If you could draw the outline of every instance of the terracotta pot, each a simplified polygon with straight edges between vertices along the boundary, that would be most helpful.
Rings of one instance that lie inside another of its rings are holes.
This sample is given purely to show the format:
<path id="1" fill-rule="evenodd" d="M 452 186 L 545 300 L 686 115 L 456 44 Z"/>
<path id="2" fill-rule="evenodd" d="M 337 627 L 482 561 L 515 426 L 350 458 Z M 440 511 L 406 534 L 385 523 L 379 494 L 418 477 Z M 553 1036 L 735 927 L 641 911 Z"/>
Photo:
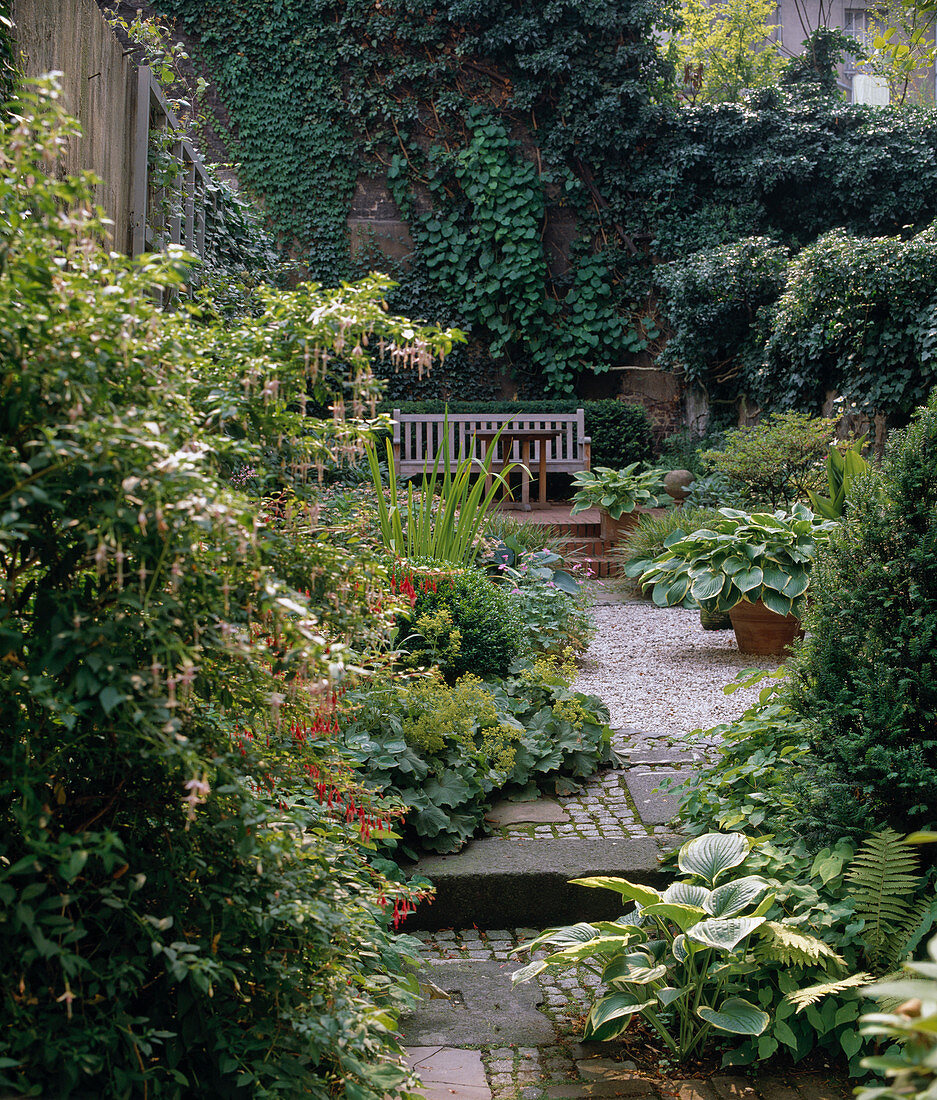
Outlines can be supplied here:
<path id="1" fill-rule="evenodd" d="M 629 513 L 623 513 L 619 519 L 613 519 L 605 509 L 600 509 L 601 533 L 602 540 L 611 545 L 617 544 L 626 536 L 628 532 L 636 526 L 642 514 L 648 510 L 638 507 Z"/>
<path id="2" fill-rule="evenodd" d="M 769 609 L 759 600 L 753 603 L 744 600 L 732 608 L 729 613 L 736 636 L 738 648 L 741 652 L 762 655 L 783 655 L 797 637 L 804 636 L 801 621 L 793 615 L 782 616 Z"/>

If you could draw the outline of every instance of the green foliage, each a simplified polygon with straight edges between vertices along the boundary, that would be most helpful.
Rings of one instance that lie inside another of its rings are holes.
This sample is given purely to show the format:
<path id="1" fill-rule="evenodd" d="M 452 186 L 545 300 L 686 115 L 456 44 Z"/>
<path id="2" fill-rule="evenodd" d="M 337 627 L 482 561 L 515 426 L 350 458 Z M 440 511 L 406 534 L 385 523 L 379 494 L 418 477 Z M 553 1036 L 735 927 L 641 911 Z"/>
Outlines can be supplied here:
<path id="1" fill-rule="evenodd" d="M 824 497 L 808 489 L 807 494 L 814 511 L 828 519 L 841 519 L 845 511 L 856 478 L 868 474 L 872 469 L 861 453 L 867 437 L 864 435 L 857 440 L 843 447 L 831 446 L 827 455 L 827 481 L 829 496 Z"/>
<path id="2" fill-rule="evenodd" d="M 760 361 L 761 310 L 775 301 L 783 289 L 789 249 L 766 237 L 751 237 L 703 250 L 657 269 L 654 277 L 666 292 L 662 310 L 672 333 L 659 359 L 659 366 L 681 371 L 689 383 L 708 387 L 716 394 L 730 393 L 736 377 L 751 363 Z"/>
<path id="3" fill-rule="evenodd" d="M 721 447 L 704 452 L 700 458 L 707 467 L 725 476 L 731 485 L 741 490 L 751 505 L 769 504 L 773 508 L 788 507 L 819 486 L 823 460 L 828 454 L 836 423 L 835 419 L 810 417 L 803 413 L 787 412 L 773 414 L 760 423 L 726 432 Z"/>
<path id="4" fill-rule="evenodd" d="M 803 802 L 804 818 L 826 834 L 869 832 L 884 825 L 903 830 L 930 822 L 937 799 L 937 773 L 932 732 L 937 710 L 937 585 L 934 556 L 937 539 L 937 494 L 933 458 L 937 444 L 937 400 L 932 400 L 908 430 L 896 434 L 887 449 L 881 474 L 856 481 L 845 524 L 815 565 L 811 580 L 811 603 L 804 618 L 808 637 L 797 665 L 795 713 L 807 723 L 816 766 L 809 799 Z"/>
<path id="5" fill-rule="evenodd" d="M 716 509 L 686 506 L 670 509 L 660 514 L 648 514 L 640 516 L 636 526 L 626 533 L 621 543 L 611 551 L 611 556 L 625 568 L 635 561 L 645 563 L 664 554 L 666 540 L 678 529 L 685 534 L 707 527 L 721 516 Z M 632 591 L 643 593 L 643 586 L 627 573 L 617 582 Z"/>
<path id="6" fill-rule="evenodd" d="M 717 742 L 710 764 L 694 773 L 682 786 L 680 816 L 685 828 L 692 834 L 708 830 L 714 826 L 726 830 L 752 830 L 768 826 L 784 835 L 792 828 L 790 823 L 796 815 L 797 801 L 792 775 L 800 768 L 809 748 L 805 725 L 791 713 L 790 688 L 782 668 L 773 673 L 746 670 L 724 690 L 728 693 L 768 680 L 759 693 L 758 700 L 733 722 L 705 731 L 706 738 Z"/>
<path id="7" fill-rule="evenodd" d="M 884 1038 L 897 1041 L 883 1054 L 877 1054 L 865 1059 L 863 1065 L 889 1079 L 885 1086 L 871 1086 L 856 1091 L 859 1100 L 921 1100 L 933 1094 L 936 1071 L 934 1054 L 937 1031 L 937 936 L 928 943 L 929 961 L 907 963 L 904 968 L 905 977 L 871 986 L 864 993 L 868 996 L 902 1002 L 892 1013 L 873 1013 L 862 1016 L 860 1022 L 862 1033 L 878 1040 Z"/>
<path id="8" fill-rule="evenodd" d="M 572 481 L 577 490 L 572 499 L 571 516 L 595 506 L 604 509 L 615 520 L 633 511 L 637 506 L 658 507 L 672 503 L 672 499 L 664 490 L 664 471 L 649 467 L 638 471 L 639 463 L 632 463 L 619 470 L 599 466 L 576 473 Z"/>
<path id="9" fill-rule="evenodd" d="M 907 239 L 901 236 L 863 238 L 835 228 L 802 251 L 790 264 L 786 286 L 772 317 L 764 365 L 753 380 L 753 391 L 759 400 L 786 407 L 817 408 L 831 389 L 862 410 L 905 421 L 915 407 L 924 401 L 937 380 L 937 318 L 934 313 L 937 237 L 932 226 Z"/>
<path id="10" fill-rule="evenodd" d="M 363 781 L 377 790 L 398 796 L 408 807 L 403 840 L 416 847 L 441 852 L 455 852 L 478 831 L 494 794 L 503 790 L 533 796 L 540 786 L 566 792 L 612 758 L 607 711 L 599 699 L 569 690 L 571 669 L 540 659 L 505 681 L 486 683 L 467 673 L 449 687 L 438 677 L 407 683 L 398 679 L 373 682 L 348 695 L 353 715 L 342 736 L 348 751 L 359 760 Z"/>
<path id="11" fill-rule="evenodd" d="M 647 462 L 653 453 L 653 442 L 649 417 L 643 406 L 626 404 L 620 401 L 610 400 L 583 402 L 585 432 L 591 439 L 591 457 L 594 465 L 618 468 L 633 462 Z"/>
<path id="12" fill-rule="evenodd" d="M 776 29 L 776 10 L 769 0 L 720 0 L 713 4 L 700 0 L 685 0 L 681 3 L 682 29 L 675 37 L 672 46 L 679 64 L 686 73 L 698 72 L 698 79 L 693 79 L 691 95 L 694 101 L 706 102 L 741 101 L 746 90 L 774 85 L 784 64 L 778 44 L 773 39 Z"/>
<path id="13" fill-rule="evenodd" d="M 652 587 L 652 599 L 660 606 L 700 607 L 709 611 L 727 611 L 743 600 L 753 603 L 760 600 L 776 614 L 802 616 L 811 569 L 821 543 L 828 540 L 839 524 L 818 518 L 804 505 L 796 504 L 791 512 L 749 513 L 727 508 L 718 510 L 721 518 L 710 527 L 686 533 L 678 527 L 665 541 L 665 552 L 652 562 L 634 560 L 626 569 L 627 576 L 638 577 L 642 587 Z"/>
<path id="14" fill-rule="evenodd" d="M 871 965 L 879 967 L 893 966 L 903 957 L 905 944 L 922 917 L 908 901 L 921 884 L 916 855 L 901 835 L 889 828 L 878 832 L 863 842 L 851 863 L 847 879 L 852 889 L 856 907 L 856 915 L 865 922 L 863 936 Z"/>
<path id="15" fill-rule="evenodd" d="M 366 451 L 376 502 L 380 532 L 385 548 L 393 554 L 409 558 L 426 558 L 466 565 L 476 557 L 476 543 L 504 482 L 515 465 L 511 464 L 497 474 L 491 473 L 497 439 L 489 447 L 481 463 L 470 457 L 460 458 L 452 471 L 448 450 L 438 452 L 432 470 L 425 470 L 418 489 L 409 481 L 403 504 L 398 487 L 392 444 L 385 439 L 388 497 L 383 492 L 383 474 L 374 444 L 366 443 Z M 491 488 L 485 489 L 487 476 L 491 476 Z M 444 470 L 440 480 L 440 463 Z"/>
<path id="16" fill-rule="evenodd" d="M 776 898 L 765 878 L 740 872 L 753 843 L 740 833 L 707 833 L 686 842 L 676 858 L 684 877 L 662 892 L 618 878 L 602 877 L 573 880 L 584 886 L 612 889 L 635 907 L 616 921 L 547 930 L 526 947 L 532 951 L 549 946 L 551 952 L 512 975 L 515 981 L 526 981 L 543 971 L 583 965 L 595 972 L 610 990 L 594 1003 L 587 1018 L 584 1038 L 597 1040 L 611 1039 L 625 1031 L 636 1014 L 654 1029 L 677 1059 L 684 1060 L 703 1047 L 712 1032 L 737 1036 L 761 1036 L 772 1023 L 771 1014 L 742 997 L 763 960 L 787 967 L 795 956 L 800 970 L 836 964 L 839 957 L 822 941 L 788 920 L 766 920 Z"/>
<path id="17" fill-rule="evenodd" d="M 381 307 L 382 281 L 325 292 L 309 286 L 257 293 L 237 316 L 222 317 L 209 304 L 160 314 L 154 299 L 183 285 L 183 257 L 148 255 L 134 262 L 105 252 L 85 181 L 45 176 L 44 166 L 60 163 L 77 127 L 61 118 L 49 88 L 25 97 L 3 130 L 0 166 L 0 344 L 4 366 L 0 407 L 0 573 L 0 723 L 0 958 L 4 1027 L 0 1042 L 0 1088 L 23 1095 L 124 1097 L 333 1095 L 337 1089 L 375 1100 L 406 1085 L 393 1032 L 397 1009 L 412 1003 L 413 985 L 399 980 L 406 948 L 389 933 L 389 902 L 414 898 L 368 863 L 364 825 L 386 814 L 374 799 L 360 804 L 360 817 L 345 814 L 354 794 L 326 729 L 327 685 L 337 683 L 349 637 L 366 646 L 391 626 L 369 603 L 381 576 L 314 531 L 314 496 L 306 476 L 317 455 L 355 443 L 359 427 L 303 417 L 300 408 L 308 389 L 326 395 L 321 359 L 331 358 L 331 379 L 357 403 L 368 382 L 366 338 L 441 351 L 450 337 L 410 326 Z M 230 470 L 255 464 L 262 485 L 272 476 L 265 459 L 273 450 L 284 456 L 280 501 L 252 499 L 228 481 Z M 308 795 L 309 769 L 327 777 L 342 810 Z"/>
<path id="18" fill-rule="evenodd" d="M 409 665 L 426 664 L 431 656 L 450 681 L 467 673 L 479 676 L 505 676 L 519 651 L 523 629 L 519 607 L 512 599 L 509 591 L 491 582 L 483 571 L 471 567 L 447 578 L 428 579 L 406 562 L 395 564 L 395 582 L 398 590 L 413 591 L 412 610 L 403 616 L 396 645 L 405 652 Z M 439 621 L 439 612 L 446 612 L 449 618 Z M 430 630 L 429 637 L 422 630 Z"/>

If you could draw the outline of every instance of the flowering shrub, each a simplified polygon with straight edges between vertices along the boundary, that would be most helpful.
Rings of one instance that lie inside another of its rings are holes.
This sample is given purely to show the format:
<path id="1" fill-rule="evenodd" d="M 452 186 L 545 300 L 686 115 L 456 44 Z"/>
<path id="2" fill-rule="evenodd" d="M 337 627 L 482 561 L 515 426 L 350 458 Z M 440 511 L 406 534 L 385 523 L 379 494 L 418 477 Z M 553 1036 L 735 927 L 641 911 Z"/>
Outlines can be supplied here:
<path id="1" fill-rule="evenodd" d="M 350 642 L 387 634 L 392 621 L 374 605 L 383 577 L 316 535 L 315 468 L 329 454 L 354 451 L 360 431 L 353 422 L 306 419 L 302 409 L 308 391 L 324 395 L 339 375 L 354 410 L 367 408 L 372 353 L 416 363 L 448 347 L 450 334 L 411 327 L 384 311 L 380 279 L 331 291 L 258 289 L 244 315 L 222 317 L 210 303 L 164 315 L 153 304 L 159 289 L 181 290 L 187 271 L 181 256 L 146 256 L 134 262 L 106 253 L 84 182 L 45 176 L 73 131 L 44 92 L 28 97 L 3 127 L 0 166 L 0 341 L 4 363 L 0 412 L 0 845 L 0 959 L 4 1026 L 0 1039 L 0 1090 L 47 1096 L 332 1096 L 383 1097 L 406 1084 L 392 1036 L 393 1013 L 411 1000 L 414 984 L 395 979 L 408 952 L 388 926 L 416 898 L 369 865 L 367 854 L 398 809 L 356 783 L 336 749 L 334 708 Z M 293 493 L 254 501 L 229 479 L 244 466 L 256 471 L 244 488 L 288 485 Z M 273 471 L 264 457 L 275 450 L 284 464 Z"/>

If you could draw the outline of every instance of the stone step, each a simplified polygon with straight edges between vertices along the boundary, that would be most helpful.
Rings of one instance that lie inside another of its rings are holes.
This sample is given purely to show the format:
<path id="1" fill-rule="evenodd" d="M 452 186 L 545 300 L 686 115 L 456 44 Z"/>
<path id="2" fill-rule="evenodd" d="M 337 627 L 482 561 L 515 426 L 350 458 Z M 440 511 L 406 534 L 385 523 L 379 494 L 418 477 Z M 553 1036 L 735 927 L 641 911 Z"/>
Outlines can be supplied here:
<path id="1" fill-rule="evenodd" d="M 488 929 L 536 927 L 598 919 L 615 919 L 622 911 L 621 897 L 608 890 L 591 890 L 569 884 L 569 879 L 601 875 L 619 876 L 650 885 L 665 885 L 673 877 L 660 868 L 658 856 L 674 847 L 674 838 L 666 833 L 651 837 L 612 839 L 492 837 L 475 840 L 458 853 L 446 856 L 425 856 L 409 869 L 432 880 L 437 892 L 433 904 L 421 904 L 404 925 L 404 931 L 472 927 Z"/>

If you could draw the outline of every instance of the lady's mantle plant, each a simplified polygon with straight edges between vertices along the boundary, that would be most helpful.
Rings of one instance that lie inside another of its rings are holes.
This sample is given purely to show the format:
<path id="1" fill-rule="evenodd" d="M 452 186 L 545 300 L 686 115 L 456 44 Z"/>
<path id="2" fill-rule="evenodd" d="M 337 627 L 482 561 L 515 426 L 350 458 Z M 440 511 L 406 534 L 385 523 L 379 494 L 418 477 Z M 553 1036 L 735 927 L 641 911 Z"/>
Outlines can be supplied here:
<path id="1" fill-rule="evenodd" d="M 378 579 L 314 535 L 308 473 L 329 450 L 354 444 L 355 426 L 303 417 L 307 392 L 323 398 L 336 378 L 353 402 L 368 392 L 372 352 L 419 361 L 448 347 L 451 335 L 411 326 L 382 309 L 380 281 L 332 290 L 262 291 L 241 317 L 218 318 L 209 304 L 164 315 L 153 306 L 155 290 L 181 287 L 186 271 L 179 257 L 147 256 L 134 263 L 105 252 L 84 181 L 46 177 L 73 132 L 48 91 L 28 96 L 0 132 L 0 356 L 0 833 L 1 1090 L 21 1095 L 122 1097 L 335 1095 L 381 1098 L 404 1084 L 391 1035 L 395 1010 L 410 996 L 394 978 L 402 959 L 387 924 L 406 895 L 366 863 L 366 836 L 387 826 L 383 809 L 344 783 L 331 736 L 332 688 L 345 663 L 345 638 L 390 627 L 368 603 Z M 246 466 L 292 490 L 263 509 L 231 486 L 226 472 Z"/>
<path id="2" fill-rule="evenodd" d="M 638 578 L 642 587 L 653 586 L 652 598 L 660 606 L 701 607 L 708 611 L 727 611 L 745 599 L 753 603 L 760 600 L 775 614 L 800 616 L 809 584 L 809 573 L 820 545 L 828 541 L 839 525 L 835 521 L 818 518 L 805 505 L 795 504 L 791 512 L 752 513 L 727 508 L 719 509 L 721 518 L 708 527 L 687 534 L 679 529 L 665 540 L 666 551 L 653 560 L 632 561 L 625 569 L 628 576 Z"/>

